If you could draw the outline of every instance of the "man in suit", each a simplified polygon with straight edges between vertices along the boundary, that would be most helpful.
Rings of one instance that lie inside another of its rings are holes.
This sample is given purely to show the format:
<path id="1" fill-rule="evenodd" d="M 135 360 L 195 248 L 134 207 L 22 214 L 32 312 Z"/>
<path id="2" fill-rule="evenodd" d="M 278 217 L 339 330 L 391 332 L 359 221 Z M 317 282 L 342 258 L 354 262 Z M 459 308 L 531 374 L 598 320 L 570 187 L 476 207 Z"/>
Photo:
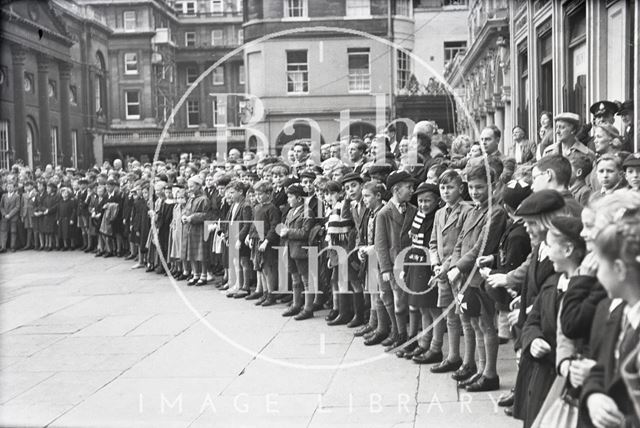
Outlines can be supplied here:
<path id="1" fill-rule="evenodd" d="M 0 252 L 5 252 L 7 247 L 7 239 L 10 234 L 11 251 L 15 253 L 17 245 L 17 228 L 21 203 L 20 195 L 16 192 L 14 182 L 7 182 L 6 187 L 6 193 L 3 194 L 0 200 L 0 213 L 1 217 L 0 222 Z"/>
<path id="2" fill-rule="evenodd" d="M 634 140 L 633 142 L 634 134 L 633 118 L 634 112 L 634 104 L 632 100 L 628 100 L 622 103 L 617 113 L 616 114 L 621 117 L 623 124 L 623 141 L 622 150 L 632 153 L 636 151 L 634 145 Z"/>
<path id="3" fill-rule="evenodd" d="M 391 323 L 391 330 L 388 337 L 381 342 L 389 351 L 407 341 L 406 318 L 408 307 L 408 296 L 398 284 L 394 275 L 401 273 L 405 260 L 395 261 L 401 251 L 411 245 L 411 240 L 408 233 L 417 210 L 415 206 L 409 203 L 413 193 L 414 181 L 413 177 L 406 171 L 394 171 L 387 177 L 386 184 L 392 195 L 388 203 L 381 209 L 376 218 L 375 250 L 377 254 L 381 275 L 380 288 L 382 300 L 389 315 Z M 396 263 L 400 264 L 396 270 Z"/>
<path id="4" fill-rule="evenodd" d="M 367 147 L 363 141 L 359 139 L 352 139 L 348 146 L 348 155 L 350 160 L 353 164 L 353 172 L 357 174 L 361 174 L 364 165 L 366 160 L 364 156 L 366 151 Z"/>

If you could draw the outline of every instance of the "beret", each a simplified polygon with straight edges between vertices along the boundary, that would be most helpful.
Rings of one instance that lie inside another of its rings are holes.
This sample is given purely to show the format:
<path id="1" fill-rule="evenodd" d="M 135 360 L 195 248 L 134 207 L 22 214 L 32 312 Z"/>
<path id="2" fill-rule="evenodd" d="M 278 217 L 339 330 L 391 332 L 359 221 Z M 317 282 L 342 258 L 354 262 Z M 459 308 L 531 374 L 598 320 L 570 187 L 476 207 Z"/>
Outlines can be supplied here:
<path id="1" fill-rule="evenodd" d="M 535 216 L 552 213 L 565 207 L 565 203 L 564 199 L 560 193 L 554 190 L 547 189 L 532 193 L 528 198 L 524 199 L 517 209 L 514 215 L 521 216 Z"/>
<path id="2" fill-rule="evenodd" d="M 387 189 L 391 189 L 395 185 L 402 182 L 409 182 L 413 183 L 415 180 L 412 175 L 405 171 L 395 171 L 390 173 L 386 180 L 386 185 Z"/>
<path id="3" fill-rule="evenodd" d="M 357 181 L 361 183 L 363 182 L 363 181 L 362 177 L 358 174 L 354 172 L 350 172 L 345 175 L 341 178 L 341 183 L 343 186 L 348 182 L 353 181 Z"/>
<path id="4" fill-rule="evenodd" d="M 293 184 L 295 184 L 299 183 L 299 180 L 297 178 L 293 177 L 286 177 L 283 181 L 283 187 L 287 188 L 288 187 Z"/>
<path id="5" fill-rule="evenodd" d="M 194 175 L 188 179 L 188 183 L 197 184 L 200 186 L 204 185 L 203 184 L 203 181 L 201 177 L 198 175 Z"/>
<path id="6" fill-rule="evenodd" d="M 576 124 L 577 126 L 580 122 L 580 118 L 579 115 L 574 113 L 568 112 L 564 112 L 557 115 L 553 118 L 557 121 L 564 121 Z"/>
<path id="7" fill-rule="evenodd" d="M 570 216 L 559 216 L 551 220 L 551 223 L 556 230 L 570 241 L 580 247 L 584 248 L 586 244 L 584 240 L 581 236 L 583 225 L 581 219 Z"/>
<path id="8" fill-rule="evenodd" d="M 529 184 L 525 181 L 521 181 L 513 180 L 508 183 L 503 189 L 503 193 L 502 197 L 505 204 L 514 210 L 516 210 L 523 200 L 524 200 L 532 194 L 532 190 Z"/>
<path id="9" fill-rule="evenodd" d="M 590 106 L 590 111 L 592 115 L 597 116 L 608 114 L 612 115 L 618 112 L 619 108 L 617 104 L 613 102 L 609 101 L 598 101 Z"/>
<path id="10" fill-rule="evenodd" d="M 292 183 L 294 184 L 290 184 L 286 189 L 286 194 L 291 194 L 297 196 L 304 196 L 306 193 L 301 185 L 297 183 Z"/>
<path id="11" fill-rule="evenodd" d="M 420 194 L 430 192 L 435 194 L 439 196 L 440 195 L 439 191 L 439 187 L 437 185 L 430 183 L 425 182 L 420 184 L 413 194 L 415 196 L 419 195 Z"/>
<path id="12" fill-rule="evenodd" d="M 623 168 L 632 167 L 640 167 L 640 152 L 636 153 L 634 153 L 627 156 L 623 163 Z"/>

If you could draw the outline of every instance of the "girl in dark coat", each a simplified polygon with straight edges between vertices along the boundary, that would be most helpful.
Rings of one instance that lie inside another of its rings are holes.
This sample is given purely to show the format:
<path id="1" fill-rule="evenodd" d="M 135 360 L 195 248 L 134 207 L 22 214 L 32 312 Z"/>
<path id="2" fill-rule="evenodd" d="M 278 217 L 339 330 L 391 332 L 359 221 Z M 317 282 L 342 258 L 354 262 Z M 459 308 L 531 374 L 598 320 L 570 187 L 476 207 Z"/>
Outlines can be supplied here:
<path id="1" fill-rule="evenodd" d="M 45 236 L 45 247 L 46 251 L 50 251 L 56 247 L 56 239 L 57 229 L 56 225 L 57 221 L 57 214 L 59 199 L 57 192 L 57 185 L 54 183 L 49 183 L 47 193 L 41 202 L 42 216 L 42 231 Z"/>
<path id="2" fill-rule="evenodd" d="M 547 233 L 548 255 L 556 273 L 545 282 L 535 300 L 525 322 L 521 337 L 522 353 L 516 384 L 514 408 L 514 417 L 523 420 L 525 428 L 531 427 L 556 377 L 557 318 L 562 296 L 566 291 L 571 277 L 576 275 L 586 250 L 584 240 L 579 236 L 583 226 L 580 220 L 572 217 L 557 217 L 551 221 L 552 226 Z"/>

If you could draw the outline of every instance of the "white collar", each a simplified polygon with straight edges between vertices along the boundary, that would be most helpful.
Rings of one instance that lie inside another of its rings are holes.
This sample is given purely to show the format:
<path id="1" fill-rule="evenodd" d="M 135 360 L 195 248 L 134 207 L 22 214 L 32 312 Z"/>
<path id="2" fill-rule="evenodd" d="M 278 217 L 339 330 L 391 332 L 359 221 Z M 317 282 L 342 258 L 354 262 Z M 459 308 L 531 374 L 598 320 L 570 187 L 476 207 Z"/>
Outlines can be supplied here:
<path id="1" fill-rule="evenodd" d="M 626 318 L 631 325 L 634 330 L 637 330 L 640 325 L 640 301 L 630 307 L 631 306 L 627 305 L 624 310 Z"/>
<path id="2" fill-rule="evenodd" d="M 564 274 L 559 277 L 557 285 L 557 290 L 562 292 L 566 292 L 570 281 L 570 277 L 565 274 Z"/>

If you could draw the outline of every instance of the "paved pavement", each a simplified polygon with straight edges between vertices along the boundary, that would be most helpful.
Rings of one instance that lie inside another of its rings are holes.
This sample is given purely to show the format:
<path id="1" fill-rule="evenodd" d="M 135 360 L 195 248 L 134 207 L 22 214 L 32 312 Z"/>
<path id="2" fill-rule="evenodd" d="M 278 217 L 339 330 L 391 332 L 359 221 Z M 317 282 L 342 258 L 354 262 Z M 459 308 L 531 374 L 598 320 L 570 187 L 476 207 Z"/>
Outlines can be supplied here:
<path id="1" fill-rule="evenodd" d="M 105 427 L 368 427 L 520 427 L 520 423 L 503 415 L 494 403 L 501 392 L 469 394 L 458 390 L 447 375 L 432 375 L 427 368 L 382 353 L 381 347 L 366 348 L 346 327 L 327 327 L 323 320 L 324 311 L 311 320 L 300 322 L 281 317 L 282 305 L 260 309 L 243 300 L 228 299 L 211 286 L 196 288 L 179 282 L 179 292 L 205 320 L 200 321 L 166 277 L 130 269 L 131 263 L 118 259 L 97 259 L 82 253 L 44 253 L 31 251 L 0 255 L 0 426 Z M 510 344 L 501 347 L 499 367 L 505 389 L 515 381 L 515 365 Z"/>

